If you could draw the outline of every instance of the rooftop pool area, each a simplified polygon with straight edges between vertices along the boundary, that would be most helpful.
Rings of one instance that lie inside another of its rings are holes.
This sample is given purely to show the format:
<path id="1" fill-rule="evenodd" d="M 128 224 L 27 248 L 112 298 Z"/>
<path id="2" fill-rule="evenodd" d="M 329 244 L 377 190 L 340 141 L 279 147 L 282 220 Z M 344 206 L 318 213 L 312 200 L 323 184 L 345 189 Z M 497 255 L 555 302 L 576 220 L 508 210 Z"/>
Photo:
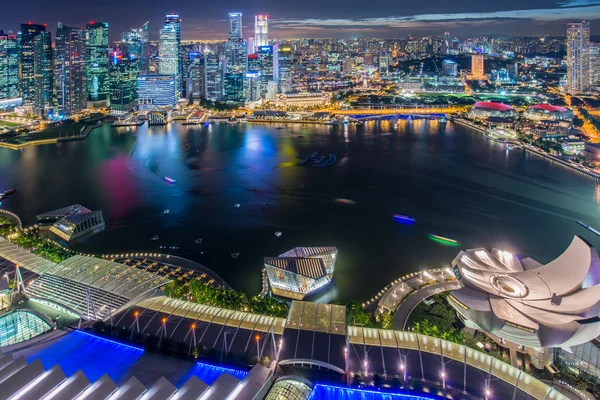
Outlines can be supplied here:
<path id="1" fill-rule="evenodd" d="M 150 385 L 163 376 L 177 387 L 181 386 L 186 380 L 195 375 L 201 380 L 210 385 L 221 375 L 226 372 L 240 379 L 246 375 L 248 371 L 222 367 L 206 363 L 183 360 L 145 351 L 141 348 L 124 344 L 80 331 L 74 331 L 48 344 L 37 346 L 17 352 L 16 356 L 24 355 L 28 362 L 39 358 L 47 370 L 58 363 L 68 377 L 80 369 L 90 380 L 95 381 L 106 373 L 116 384 L 122 384 L 133 375 L 144 384 Z"/>

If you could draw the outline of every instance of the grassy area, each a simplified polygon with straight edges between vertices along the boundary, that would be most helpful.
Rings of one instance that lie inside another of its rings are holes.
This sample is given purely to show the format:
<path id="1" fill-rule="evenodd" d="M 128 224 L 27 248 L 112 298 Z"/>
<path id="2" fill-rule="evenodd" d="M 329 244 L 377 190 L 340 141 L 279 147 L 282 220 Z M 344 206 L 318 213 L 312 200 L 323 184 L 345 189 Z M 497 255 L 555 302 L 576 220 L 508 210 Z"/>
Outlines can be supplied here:
<path id="1" fill-rule="evenodd" d="M 42 140 L 53 139 L 61 137 L 72 136 L 77 136 L 81 133 L 81 129 L 85 126 L 85 124 L 79 123 L 74 123 L 70 124 L 66 124 L 61 126 L 48 128 L 30 135 L 29 140 Z"/>
<path id="2" fill-rule="evenodd" d="M 9 128 L 17 127 L 23 125 L 23 123 L 19 122 L 12 121 L 6 120 L 0 120 L 0 127 L 4 127 L 2 126 Z"/>
<path id="3" fill-rule="evenodd" d="M 394 315 L 393 313 L 377 314 L 365 311 L 362 307 L 361 303 L 355 301 L 351 301 L 346 306 L 346 316 L 347 324 L 353 326 L 358 326 L 383 329 L 393 329 L 393 319 Z"/>
<path id="4" fill-rule="evenodd" d="M 48 239 L 41 238 L 37 232 L 31 231 L 32 232 L 22 233 L 11 239 L 12 242 L 21 247 L 48 260 L 59 263 L 76 254 L 75 252 L 62 248 L 56 243 Z"/>

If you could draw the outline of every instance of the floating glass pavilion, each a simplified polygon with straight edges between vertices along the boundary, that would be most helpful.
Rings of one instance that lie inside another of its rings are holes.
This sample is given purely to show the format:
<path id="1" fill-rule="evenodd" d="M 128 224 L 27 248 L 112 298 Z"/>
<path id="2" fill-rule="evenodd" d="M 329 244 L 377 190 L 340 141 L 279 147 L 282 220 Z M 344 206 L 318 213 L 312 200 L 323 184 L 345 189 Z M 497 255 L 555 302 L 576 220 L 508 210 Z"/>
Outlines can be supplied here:
<path id="1" fill-rule="evenodd" d="M 337 248 L 333 247 L 297 247 L 277 257 L 265 257 L 264 264 L 273 294 L 283 297 L 300 300 L 324 286 L 330 283 L 334 273 L 336 257 L 337 257 Z"/>
<path id="2" fill-rule="evenodd" d="M 69 241 L 90 233 L 97 232 L 105 228 L 105 223 L 103 218 L 102 211 L 92 211 L 78 204 L 53 211 L 47 213 L 41 214 L 36 217 L 40 227 L 50 226 L 50 231 L 65 240 Z"/>

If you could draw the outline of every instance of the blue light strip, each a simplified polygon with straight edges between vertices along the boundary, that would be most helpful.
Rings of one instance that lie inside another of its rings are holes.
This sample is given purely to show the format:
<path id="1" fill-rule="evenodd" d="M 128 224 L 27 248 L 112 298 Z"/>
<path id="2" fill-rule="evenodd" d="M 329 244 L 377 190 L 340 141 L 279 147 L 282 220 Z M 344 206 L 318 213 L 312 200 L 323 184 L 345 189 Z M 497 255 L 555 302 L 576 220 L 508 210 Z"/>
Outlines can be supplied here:
<path id="1" fill-rule="evenodd" d="M 217 365 L 207 363 L 203 362 L 197 362 L 196 364 L 225 371 L 233 373 L 242 375 L 243 374 L 244 376 L 248 374 L 248 371 L 244 370 L 240 370 L 231 368 L 224 367 Z"/>
<path id="2" fill-rule="evenodd" d="M 122 346 L 143 352 L 144 352 L 144 349 L 142 348 L 137 347 L 121 343 L 121 342 L 116 341 L 99 336 L 83 331 L 79 330 L 78 330 L 74 330 L 74 333 L 82 334 L 85 335 L 114 344 Z"/>
<path id="3" fill-rule="evenodd" d="M 385 391 L 381 391 L 365 389 L 360 389 L 343 386 L 330 385 L 318 383 L 314 387 L 308 399 L 312 400 L 315 394 L 317 388 L 320 387 L 327 389 L 333 389 L 340 390 L 346 393 L 352 393 L 356 392 L 359 394 L 366 393 L 376 395 L 384 399 L 387 397 L 410 400 L 434 400 L 439 397 L 427 397 L 420 395 L 414 395 L 406 393 L 402 393 Z M 347 396 L 343 398 L 348 398 Z"/>

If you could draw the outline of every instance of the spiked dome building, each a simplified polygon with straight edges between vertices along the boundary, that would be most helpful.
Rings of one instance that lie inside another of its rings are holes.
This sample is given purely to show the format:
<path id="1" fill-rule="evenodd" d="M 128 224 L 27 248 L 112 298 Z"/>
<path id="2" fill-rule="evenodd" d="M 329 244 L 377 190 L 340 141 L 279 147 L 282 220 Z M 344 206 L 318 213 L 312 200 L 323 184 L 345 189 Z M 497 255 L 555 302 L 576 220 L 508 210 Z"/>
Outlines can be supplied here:
<path id="1" fill-rule="evenodd" d="M 334 247 L 297 247 L 282 254 L 278 257 L 265 257 L 264 264 L 271 289 L 275 295 L 292 299 L 300 300 L 324 286 L 330 283 L 333 276 L 338 249 Z"/>
<path id="2" fill-rule="evenodd" d="M 462 287 L 449 293 L 449 301 L 467 325 L 498 336 L 511 342 L 532 348 L 555 347 L 569 348 L 589 341 L 600 335 L 600 260 L 596 249 L 577 235 L 563 254 L 544 266 L 531 258 L 519 259 L 515 254 L 493 248 L 491 252 L 484 249 L 461 251 L 452 263 L 455 275 Z"/>

